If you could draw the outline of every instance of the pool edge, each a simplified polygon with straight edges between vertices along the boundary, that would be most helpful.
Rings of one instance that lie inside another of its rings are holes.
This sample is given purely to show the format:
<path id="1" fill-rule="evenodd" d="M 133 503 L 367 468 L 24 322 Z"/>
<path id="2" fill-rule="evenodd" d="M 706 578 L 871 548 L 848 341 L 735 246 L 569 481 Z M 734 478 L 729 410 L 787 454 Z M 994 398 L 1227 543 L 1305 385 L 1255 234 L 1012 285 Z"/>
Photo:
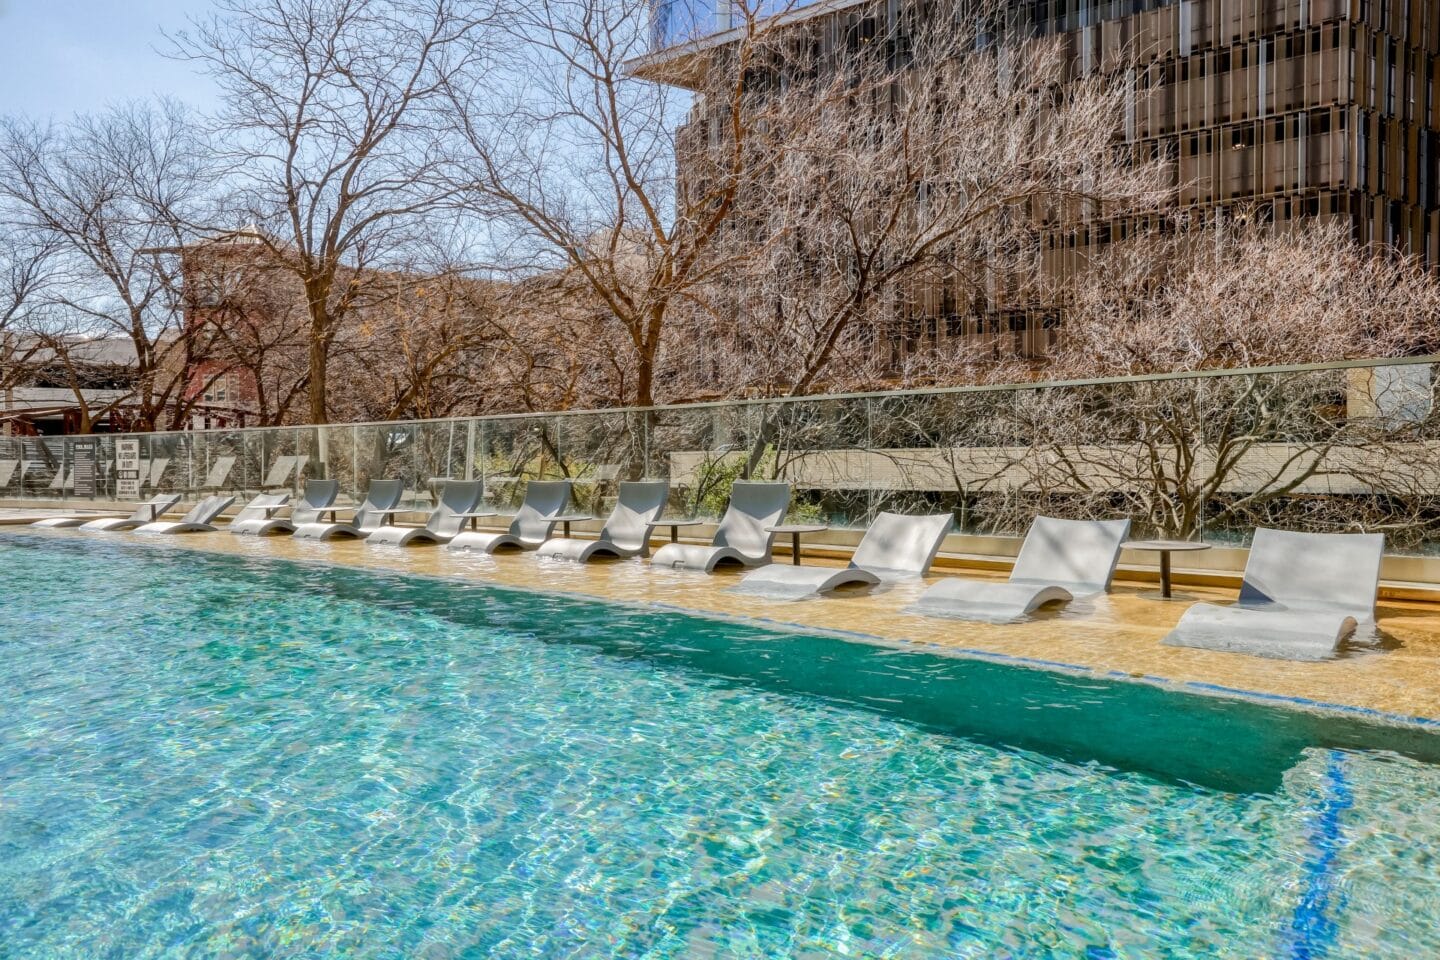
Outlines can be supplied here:
<path id="1" fill-rule="evenodd" d="M 614 605 L 625 609 L 668 611 L 707 620 L 862 643 L 903 651 L 1014 666 L 1094 679 L 1142 684 L 1170 691 L 1271 705 L 1313 714 L 1349 717 L 1383 725 L 1440 733 L 1440 718 L 1406 714 L 1358 705 L 1338 703 L 1308 697 L 1259 691 L 1199 680 L 1177 680 L 1158 675 L 1099 668 L 1047 658 L 1018 655 L 844 629 L 803 624 L 762 616 L 742 616 L 661 601 L 646 601 L 607 597 L 589 593 L 489 581 L 457 575 L 411 571 L 313 556 L 302 558 L 240 554 L 206 548 L 203 543 L 167 540 L 154 543 L 107 537 L 104 542 L 130 549 L 204 553 L 216 556 L 228 556 L 250 561 L 342 569 L 376 576 L 414 579 Z M 4 534 L 73 542 L 75 538 L 23 527 L 0 530 Z"/>

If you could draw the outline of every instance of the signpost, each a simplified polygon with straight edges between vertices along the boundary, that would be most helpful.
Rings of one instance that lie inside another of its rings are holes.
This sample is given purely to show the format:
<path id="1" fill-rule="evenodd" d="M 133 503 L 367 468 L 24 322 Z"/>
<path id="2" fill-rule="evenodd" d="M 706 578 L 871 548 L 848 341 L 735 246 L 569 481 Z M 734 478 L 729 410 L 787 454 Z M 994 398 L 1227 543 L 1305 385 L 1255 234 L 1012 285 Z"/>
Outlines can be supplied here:
<path id="1" fill-rule="evenodd" d="M 75 440 L 71 445 L 71 458 L 74 493 L 78 497 L 95 497 L 97 493 L 97 458 L 99 445 L 97 440 Z"/>
<path id="2" fill-rule="evenodd" d="M 116 498 L 122 500 L 139 500 L 140 478 L 140 461 L 139 450 L 140 444 L 138 439 L 116 439 Z"/>

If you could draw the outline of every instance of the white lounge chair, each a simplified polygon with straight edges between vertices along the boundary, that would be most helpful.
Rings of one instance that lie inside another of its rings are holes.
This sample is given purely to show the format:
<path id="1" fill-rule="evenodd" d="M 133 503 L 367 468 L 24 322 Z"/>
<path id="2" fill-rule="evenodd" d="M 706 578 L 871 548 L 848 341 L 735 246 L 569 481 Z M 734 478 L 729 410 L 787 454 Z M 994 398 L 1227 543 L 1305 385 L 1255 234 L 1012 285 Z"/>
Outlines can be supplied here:
<path id="1" fill-rule="evenodd" d="M 791 489 L 787 483 L 777 482 L 736 481 L 733 485 L 729 504 L 709 546 L 690 544 L 669 543 L 660 548 L 651 559 L 652 564 L 659 567 L 710 573 L 719 563 L 732 562 L 752 567 L 770 561 L 774 534 L 765 528 L 779 524 L 788 509 Z"/>
<path id="2" fill-rule="evenodd" d="M 1037 517 L 1032 523 L 1006 584 L 950 577 L 932 586 L 906 611 L 923 615 L 992 622 L 1013 622 L 1049 603 L 1067 603 L 1079 595 L 1094 595 L 1108 591 L 1123 543 L 1128 536 L 1130 520 L 1084 521 Z"/>
<path id="3" fill-rule="evenodd" d="M 598 554 L 623 558 L 633 557 L 648 551 L 650 532 L 668 502 L 669 484 L 665 481 L 621 481 L 617 504 L 595 540 L 556 538 L 545 541 L 538 554 L 541 558 L 587 562 Z"/>
<path id="4" fill-rule="evenodd" d="M 796 599 L 830 592 L 847 585 L 873 585 L 886 581 L 919 578 L 927 572 L 953 523 L 951 514 L 912 516 L 882 512 L 866 532 L 846 568 L 838 569 L 799 566 L 789 563 L 772 563 L 746 574 L 733 591 L 787 599 Z"/>
<path id="5" fill-rule="evenodd" d="M 160 521 L 144 524 L 136 528 L 135 533 L 151 535 L 199 532 L 214 532 L 217 528 L 212 524 L 236 499 L 231 495 L 213 495 L 200 501 L 178 521 Z"/>
<path id="6" fill-rule="evenodd" d="M 86 515 L 71 515 L 46 518 L 32 522 L 31 526 L 46 528 L 70 528 L 79 527 L 94 520 L 107 518 L 97 518 L 93 513 Z"/>
<path id="7" fill-rule="evenodd" d="M 1201 602 L 1190 607 L 1162 643 L 1296 660 L 1319 660 L 1333 656 L 1343 641 L 1361 627 L 1372 629 L 1385 539 L 1382 534 L 1336 534 L 1302 533 L 1259 528 L 1255 531 L 1238 601 L 1230 607 Z"/>
<path id="8" fill-rule="evenodd" d="M 57 516 L 34 521 L 31 526 L 46 528 L 70 528 L 81 527 L 90 523 L 102 521 L 123 521 L 131 518 L 123 517 L 98 517 L 93 513 L 88 514 Z M 153 503 L 160 505 L 167 509 L 180 499 L 176 496 L 156 499 L 137 508 L 137 514 Z M 148 510 L 146 520 L 158 518 L 158 512 L 154 517 L 148 516 Z"/>
<path id="9" fill-rule="evenodd" d="M 10 486 L 12 479 L 20 465 L 20 461 L 11 459 L 0 460 L 0 488 L 4 488 Z"/>
<path id="10" fill-rule="evenodd" d="M 262 536 L 284 533 L 293 533 L 298 525 L 319 522 L 323 511 L 330 507 L 338 495 L 339 483 L 334 480 L 307 480 L 300 501 L 294 505 L 288 518 L 274 515 L 259 516 L 249 519 L 238 517 L 229 524 L 229 532 L 233 534 Z"/>
<path id="11" fill-rule="evenodd" d="M 367 545 L 404 546 L 415 542 L 450 543 L 462 530 L 468 517 L 480 503 L 483 493 L 482 481 L 465 481 L 449 480 L 442 484 L 439 503 L 423 527 L 382 526 L 366 538 Z"/>
<path id="12" fill-rule="evenodd" d="M 181 500 L 178 494 L 160 494 L 138 505 L 130 516 L 121 518 L 104 518 L 82 522 L 78 527 L 85 531 L 115 531 L 130 530 L 154 521 L 174 507 Z"/>
<path id="13" fill-rule="evenodd" d="M 449 550 L 492 553 L 501 548 L 538 549 L 549 539 L 558 517 L 562 516 L 570 497 L 571 481 L 567 480 L 531 481 L 527 483 L 524 499 L 507 532 L 502 534 L 476 531 L 466 531 L 453 538 L 448 545 Z M 495 515 L 488 512 L 468 512 L 462 519 Z"/>
<path id="14" fill-rule="evenodd" d="M 50 491 L 61 491 L 73 487 L 73 470 L 67 473 L 62 467 L 57 469 L 46 489 Z"/>
<path id="15" fill-rule="evenodd" d="M 251 499 L 232 519 L 227 529 L 233 528 L 235 522 L 250 524 L 275 517 L 279 511 L 288 508 L 291 494 L 283 493 L 260 494 Z"/>
<path id="16" fill-rule="evenodd" d="M 296 523 L 294 531 L 295 539 L 323 540 L 338 536 L 363 538 L 381 527 L 396 512 L 404 491 L 404 480 L 375 480 L 370 482 L 364 502 L 356 509 L 350 522 L 323 522 L 318 519 L 314 522 Z M 328 512 L 333 516 L 336 512 L 335 508 L 327 507 L 319 511 L 321 517 Z"/>

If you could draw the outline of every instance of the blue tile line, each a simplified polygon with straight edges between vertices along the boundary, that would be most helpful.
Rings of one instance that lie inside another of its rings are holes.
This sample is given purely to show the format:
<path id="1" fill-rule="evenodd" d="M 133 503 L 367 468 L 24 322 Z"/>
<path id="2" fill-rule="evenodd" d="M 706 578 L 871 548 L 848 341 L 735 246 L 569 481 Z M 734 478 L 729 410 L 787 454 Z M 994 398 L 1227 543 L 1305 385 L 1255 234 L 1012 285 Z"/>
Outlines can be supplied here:
<path id="1" fill-rule="evenodd" d="M 1312 853 L 1305 866 L 1305 888 L 1294 912 L 1287 937 L 1288 956 L 1294 960 L 1319 960 L 1327 955 L 1339 933 L 1339 916 L 1346 902 L 1342 891 L 1336 888 L 1335 868 L 1345 841 L 1340 820 L 1343 813 L 1353 806 L 1353 795 L 1345 776 L 1343 751 L 1331 750 L 1322 789 L 1322 799 L 1308 838 Z"/>

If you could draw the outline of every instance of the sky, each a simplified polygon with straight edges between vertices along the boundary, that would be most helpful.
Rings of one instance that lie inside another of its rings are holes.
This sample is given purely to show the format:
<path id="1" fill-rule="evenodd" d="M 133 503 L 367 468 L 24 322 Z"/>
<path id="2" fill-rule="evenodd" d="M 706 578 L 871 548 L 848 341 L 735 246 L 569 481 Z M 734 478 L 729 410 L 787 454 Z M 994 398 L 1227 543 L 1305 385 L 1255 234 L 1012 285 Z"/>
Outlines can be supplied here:
<path id="1" fill-rule="evenodd" d="M 59 118 L 102 108 L 109 103 L 164 94 L 204 109 L 215 104 L 209 80 L 197 75 L 190 64 L 168 60 L 157 51 L 166 45 L 160 29 L 185 26 L 187 16 L 205 13 L 208 0 L 0 0 L 0 113 Z"/>

